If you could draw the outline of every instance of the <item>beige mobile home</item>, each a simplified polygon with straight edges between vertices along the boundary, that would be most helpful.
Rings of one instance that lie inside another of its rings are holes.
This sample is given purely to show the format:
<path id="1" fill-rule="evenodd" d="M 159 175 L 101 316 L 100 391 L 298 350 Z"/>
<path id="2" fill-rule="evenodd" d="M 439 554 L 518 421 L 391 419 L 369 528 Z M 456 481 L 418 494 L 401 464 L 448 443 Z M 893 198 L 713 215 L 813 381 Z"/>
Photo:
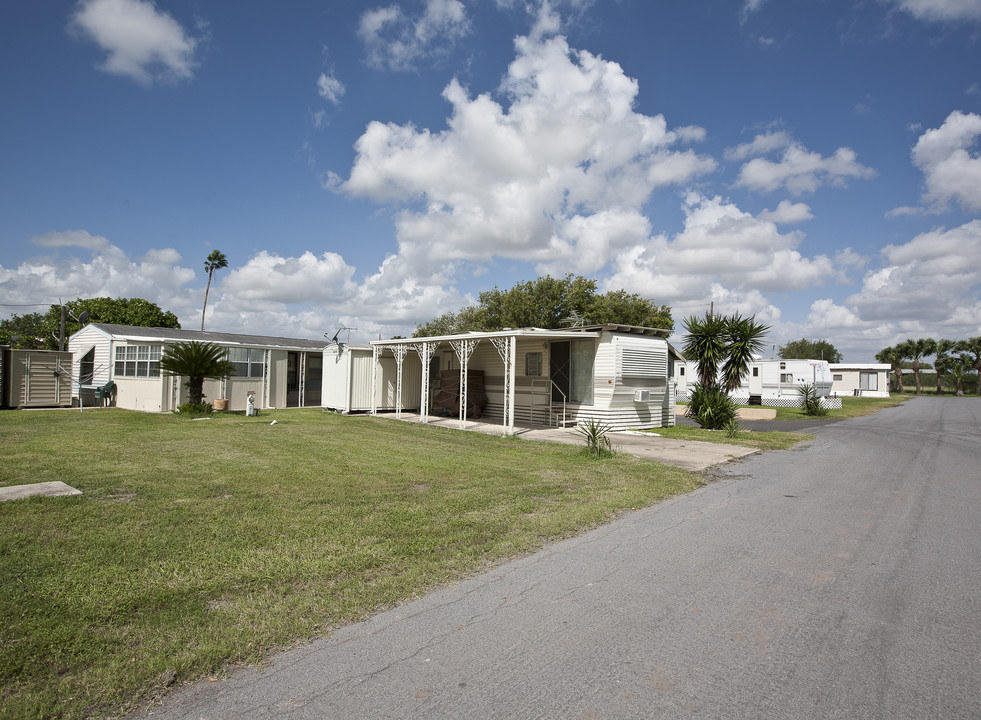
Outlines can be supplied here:
<path id="1" fill-rule="evenodd" d="M 0 353 L 0 407 L 22 408 L 43 407 L 69 407 L 72 401 L 72 354 L 67 352 L 15 349 L 4 347 Z"/>
<path id="2" fill-rule="evenodd" d="M 91 323 L 70 337 L 69 346 L 74 355 L 73 375 L 82 403 L 87 406 L 94 402 L 94 389 L 112 380 L 115 384 L 115 403 L 118 407 L 151 412 L 171 412 L 188 400 L 185 378 L 173 378 L 160 373 L 159 362 L 165 346 L 188 341 L 211 342 L 227 348 L 228 358 L 236 367 L 236 375 L 218 380 L 206 380 L 204 386 L 205 400 L 227 399 L 229 410 L 244 410 L 251 394 L 257 408 L 319 407 L 321 403 L 323 341 L 202 331 L 126 326 Z"/>
<path id="3" fill-rule="evenodd" d="M 889 397 L 889 387 L 888 376 L 892 368 L 891 364 L 867 363 L 837 363 L 829 365 L 833 380 L 832 387 L 832 394 L 842 396 Z"/>
<path id="4" fill-rule="evenodd" d="M 386 373 L 384 364 L 395 362 L 396 413 L 409 407 L 418 407 L 424 423 L 439 410 L 431 404 L 443 389 L 437 386 L 451 378 L 459 398 L 454 407 L 460 418 L 479 417 L 499 421 L 506 432 L 512 431 L 516 424 L 570 426 L 593 418 L 615 429 L 650 428 L 674 425 L 675 397 L 671 377 L 674 363 L 683 359 L 665 340 L 669 331 L 621 325 L 600 325 L 591 327 L 550 330 L 531 328 L 372 342 L 374 397 L 382 378 L 391 378 L 390 370 Z M 420 378 L 418 399 L 410 400 L 404 387 Z M 471 400 L 469 383 L 482 382 L 481 401 Z M 472 402 L 482 402 L 479 408 L 471 407 Z"/>

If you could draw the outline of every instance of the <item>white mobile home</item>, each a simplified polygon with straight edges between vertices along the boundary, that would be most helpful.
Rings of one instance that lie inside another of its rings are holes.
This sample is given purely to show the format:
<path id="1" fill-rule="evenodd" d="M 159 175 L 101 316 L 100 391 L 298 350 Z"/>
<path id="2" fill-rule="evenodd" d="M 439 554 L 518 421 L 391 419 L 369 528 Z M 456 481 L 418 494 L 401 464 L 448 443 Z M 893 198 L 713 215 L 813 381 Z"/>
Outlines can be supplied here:
<path id="1" fill-rule="evenodd" d="M 166 376 L 160 372 L 159 362 L 165 346 L 187 341 L 212 342 L 228 349 L 228 358 L 236 367 L 236 374 L 227 378 L 204 381 L 205 400 L 227 399 L 229 410 L 245 410 L 249 394 L 258 408 L 319 407 L 321 402 L 323 341 L 165 328 L 152 328 L 91 323 L 70 337 L 68 345 L 74 356 L 73 373 L 77 395 L 85 406 L 94 404 L 94 390 L 112 380 L 115 385 L 115 404 L 120 407 L 151 412 L 171 412 L 187 401 L 186 379 Z"/>
<path id="2" fill-rule="evenodd" d="M 669 331 L 621 325 L 600 325 L 591 327 L 550 330 L 531 328 L 372 342 L 374 397 L 381 379 L 392 376 L 383 369 L 386 361 L 395 361 L 395 411 L 417 406 L 425 423 L 434 413 L 452 411 L 463 421 L 467 416 L 497 419 L 508 433 L 518 423 L 530 425 L 572 425 L 592 418 L 615 429 L 652 428 L 675 424 L 675 392 L 669 380 L 675 362 L 683 359 L 665 340 Z M 457 399 L 434 407 L 433 398 L 446 397 L 446 388 L 436 386 L 450 381 L 456 385 L 449 390 Z M 421 379 L 416 399 L 404 391 L 407 382 L 416 382 Z M 475 383 L 481 384 L 478 392 L 472 392 Z"/>
<path id="3" fill-rule="evenodd" d="M 771 406 L 793 406 L 799 403 L 800 395 L 799 390 L 802 385 L 814 385 L 817 397 L 828 397 L 832 390 L 832 376 L 827 362 L 822 360 L 770 360 L 756 359 L 751 362 L 739 388 L 729 393 L 736 402 L 742 404 L 759 404 Z M 686 363 L 677 367 L 678 395 L 687 401 L 689 385 L 697 383 L 698 371 L 697 363 Z"/>
<path id="4" fill-rule="evenodd" d="M 889 397 L 889 386 L 888 377 L 893 367 L 889 364 L 869 363 L 838 363 L 829 365 L 833 380 L 832 395 L 842 396 Z"/>

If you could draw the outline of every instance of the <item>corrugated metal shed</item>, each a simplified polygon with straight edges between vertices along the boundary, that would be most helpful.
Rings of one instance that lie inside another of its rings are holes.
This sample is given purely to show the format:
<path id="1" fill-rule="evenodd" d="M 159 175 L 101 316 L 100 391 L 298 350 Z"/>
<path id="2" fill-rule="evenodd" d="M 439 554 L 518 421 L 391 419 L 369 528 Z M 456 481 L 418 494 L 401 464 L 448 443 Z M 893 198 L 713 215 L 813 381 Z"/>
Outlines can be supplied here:
<path id="1" fill-rule="evenodd" d="M 67 407 L 71 405 L 72 385 L 71 375 L 72 367 L 72 354 L 68 352 L 33 350 L 24 350 L 5 348 L 2 352 L 2 406 L 19 408 L 40 407 Z"/>

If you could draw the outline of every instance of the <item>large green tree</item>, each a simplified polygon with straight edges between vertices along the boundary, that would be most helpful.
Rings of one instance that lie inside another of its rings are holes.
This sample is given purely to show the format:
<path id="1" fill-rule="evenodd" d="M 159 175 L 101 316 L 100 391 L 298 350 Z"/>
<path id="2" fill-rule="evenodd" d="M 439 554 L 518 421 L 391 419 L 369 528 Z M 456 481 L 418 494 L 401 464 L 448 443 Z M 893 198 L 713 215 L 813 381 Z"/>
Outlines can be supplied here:
<path id="1" fill-rule="evenodd" d="M 180 328 L 180 324 L 176 315 L 143 298 L 119 298 L 100 297 L 72 300 L 65 303 L 65 339 L 80 329 L 84 325 L 76 320 L 85 312 L 89 312 L 88 323 L 114 324 L 147 327 Z M 8 319 L 0 322 L 0 343 L 27 349 L 58 349 L 62 308 L 61 304 L 52 304 L 45 314 L 35 313 L 21 316 L 15 315 Z M 12 342 L 12 336 L 18 336 L 17 342 Z"/>
<path id="2" fill-rule="evenodd" d="M 590 325 L 608 323 L 660 328 L 670 331 L 674 329 L 670 308 L 622 290 L 598 294 L 595 280 L 569 274 L 563 278 L 543 277 L 517 284 L 507 291 L 496 288 L 480 293 L 478 304 L 465 307 L 457 312 L 449 312 L 416 327 L 415 337 L 437 336 L 469 331 L 493 331 L 508 328 L 534 327 L 554 329 L 578 323 Z"/>
<path id="3" fill-rule="evenodd" d="M 190 403 L 197 405 L 203 403 L 203 383 L 206 378 L 218 378 L 235 375 L 236 371 L 234 364 L 227 360 L 226 348 L 213 343 L 190 341 L 175 344 L 164 349 L 160 362 L 160 370 L 168 375 L 186 377 Z"/>
<path id="4" fill-rule="evenodd" d="M 780 359 L 822 359 L 830 363 L 842 363 L 842 355 L 831 343 L 824 339 L 812 340 L 804 338 L 792 341 L 779 348 Z"/>

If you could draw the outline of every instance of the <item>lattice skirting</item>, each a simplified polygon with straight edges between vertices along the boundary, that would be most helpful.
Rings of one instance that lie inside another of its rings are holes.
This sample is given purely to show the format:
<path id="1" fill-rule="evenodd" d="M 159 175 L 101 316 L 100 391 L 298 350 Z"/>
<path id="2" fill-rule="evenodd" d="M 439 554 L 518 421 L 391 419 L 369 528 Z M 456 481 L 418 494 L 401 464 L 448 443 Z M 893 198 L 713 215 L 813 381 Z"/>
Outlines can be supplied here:
<path id="1" fill-rule="evenodd" d="M 803 400 L 799 397 L 788 396 L 786 397 L 770 398 L 766 397 L 762 398 L 762 407 L 778 407 L 803 408 Z M 821 402 L 822 406 L 827 409 L 842 409 L 842 399 L 839 397 L 822 397 Z M 749 406 L 749 396 L 734 396 L 733 401 L 738 405 Z M 686 404 L 691 400 L 686 392 L 678 392 L 676 402 L 680 404 Z"/>

